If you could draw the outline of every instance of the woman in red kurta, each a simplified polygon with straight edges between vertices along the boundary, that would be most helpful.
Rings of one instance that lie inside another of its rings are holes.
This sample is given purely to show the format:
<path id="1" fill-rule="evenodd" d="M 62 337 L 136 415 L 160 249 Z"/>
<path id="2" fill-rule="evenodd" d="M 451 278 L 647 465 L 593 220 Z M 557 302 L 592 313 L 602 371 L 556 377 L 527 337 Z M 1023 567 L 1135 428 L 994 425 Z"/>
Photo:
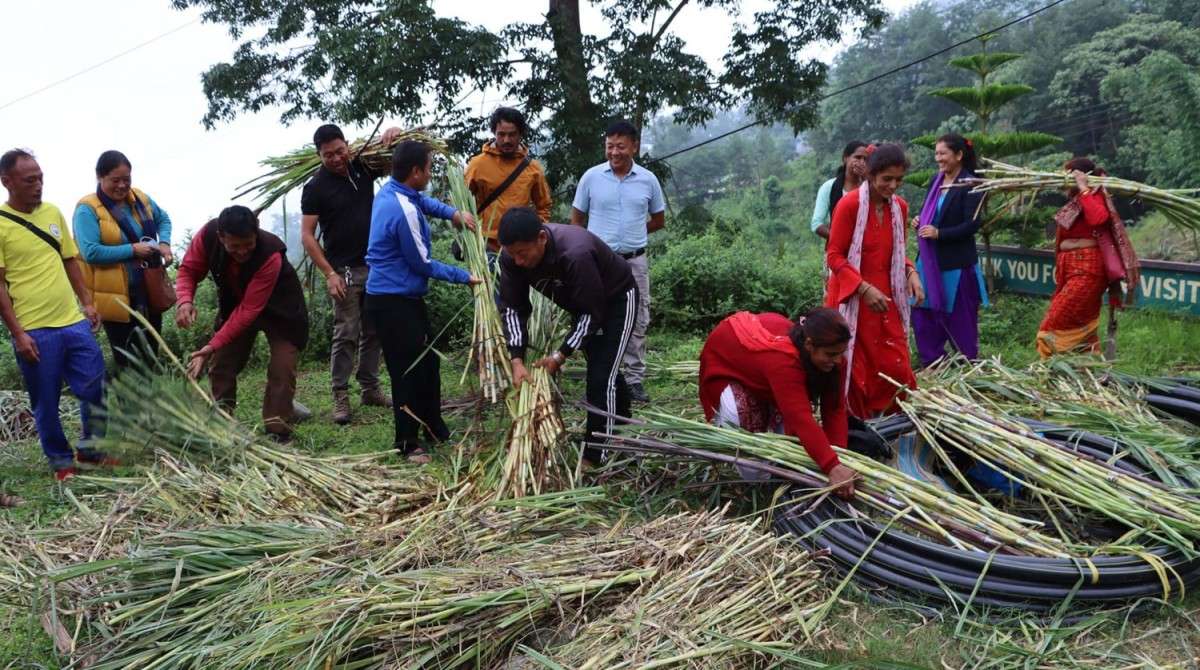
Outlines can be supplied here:
<path id="1" fill-rule="evenodd" d="M 846 446 L 848 429 L 846 408 L 842 393 L 844 370 L 843 360 L 850 336 L 849 328 L 834 309 L 821 308 L 811 311 L 795 324 L 780 314 L 739 312 L 723 320 L 710 334 L 700 354 L 700 399 L 707 419 L 719 425 L 732 425 L 754 432 L 779 431 L 796 437 L 843 497 L 853 496 L 854 471 L 840 463 L 831 445 Z M 818 424 L 814 416 L 814 405 L 818 405 L 822 421 Z"/>
<path id="2" fill-rule="evenodd" d="M 916 388 L 916 380 L 910 364 L 908 337 L 911 296 L 919 303 L 924 297 L 919 275 L 905 254 L 907 203 L 895 194 L 902 182 L 909 164 L 902 148 L 893 143 L 875 147 L 868 158 L 868 178 L 858 191 L 844 196 L 835 207 L 827 250 L 827 263 L 831 273 L 826 298 L 827 307 L 837 307 L 850 326 L 852 334 L 848 354 L 850 372 L 846 392 L 849 412 L 860 418 L 867 418 L 895 410 L 897 388 L 888 378 L 911 388 Z"/>
<path id="3" fill-rule="evenodd" d="M 1064 168 L 1075 178 L 1076 186 L 1071 192 L 1071 201 L 1065 209 L 1075 207 L 1074 212 L 1060 214 L 1056 234 L 1055 292 L 1036 338 L 1036 346 L 1041 357 L 1046 358 L 1057 353 L 1076 352 L 1099 354 L 1099 321 L 1105 291 L 1109 291 L 1111 304 L 1114 309 L 1121 304 L 1121 280 L 1108 277 L 1099 241 L 1104 236 L 1108 236 L 1118 250 L 1125 278 L 1131 287 L 1136 287 L 1138 279 L 1137 260 L 1122 223 L 1106 192 L 1101 188 L 1089 188 L 1088 173 L 1102 176 L 1106 173 L 1087 158 L 1077 158 L 1068 162 Z M 1131 303 L 1135 290 L 1129 290 L 1127 295 Z"/>

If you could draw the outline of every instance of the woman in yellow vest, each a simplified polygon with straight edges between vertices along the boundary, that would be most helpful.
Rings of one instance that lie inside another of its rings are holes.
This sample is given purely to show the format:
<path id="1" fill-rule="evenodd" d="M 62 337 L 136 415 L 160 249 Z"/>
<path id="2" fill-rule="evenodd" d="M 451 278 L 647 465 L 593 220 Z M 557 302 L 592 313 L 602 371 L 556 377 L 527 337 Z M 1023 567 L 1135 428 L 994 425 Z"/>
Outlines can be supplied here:
<path id="1" fill-rule="evenodd" d="M 167 214 L 146 194 L 131 186 L 131 163 L 122 152 L 111 150 L 101 154 L 96 165 L 97 191 L 81 198 L 73 217 L 73 228 L 84 264 L 85 278 L 106 331 L 116 365 L 119 369 L 131 362 L 126 354 L 138 351 L 144 338 L 153 350 L 154 338 L 135 335 L 141 328 L 121 302 L 143 313 L 156 331 L 161 331 L 162 316 L 149 310 L 142 273 L 143 263 L 161 257 L 163 263 L 169 265 L 173 259 L 170 246 L 171 222 Z"/>

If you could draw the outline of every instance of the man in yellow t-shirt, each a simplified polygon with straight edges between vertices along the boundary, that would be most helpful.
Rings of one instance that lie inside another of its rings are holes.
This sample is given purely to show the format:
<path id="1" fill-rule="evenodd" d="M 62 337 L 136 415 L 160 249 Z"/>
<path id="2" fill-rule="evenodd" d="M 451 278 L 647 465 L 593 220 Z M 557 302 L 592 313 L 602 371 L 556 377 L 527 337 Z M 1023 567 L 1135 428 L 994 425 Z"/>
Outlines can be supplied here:
<path id="1" fill-rule="evenodd" d="M 93 333 L 101 324 L 85 285 L 77 247 L 58 207 L 42 202 L 43 174 L 35 158 L 27 151 L 15 149 L 0 155 L 0 181 L 8 192 L 8 201 L 0 206 L 0 318 L 11 333 L 15 354 L 29 395 L 41 445 L 59 482 L 75 475 L 75 462 L 110 466 L 114 461 L 88 446 L 92 436 L 91 406 L 101 406 L 105 371 L 103 356 Z M 82 438 L 75 453 L 65 436 L 58 412 L 61 387 L 64 380 L 81 402 Z"/>

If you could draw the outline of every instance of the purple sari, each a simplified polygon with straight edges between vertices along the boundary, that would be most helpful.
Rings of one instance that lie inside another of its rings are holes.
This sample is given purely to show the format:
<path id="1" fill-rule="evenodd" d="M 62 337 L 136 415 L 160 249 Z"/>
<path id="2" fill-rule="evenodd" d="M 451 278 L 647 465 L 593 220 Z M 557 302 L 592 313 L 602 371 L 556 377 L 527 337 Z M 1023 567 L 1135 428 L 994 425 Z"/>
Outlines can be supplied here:
<path id="1" fill-rule="evenodd" d="M 927 307 L 940 313 L 944 308 L 944 289 L 933 239 L 918 236 L 918 250 L 923 272 L 921 278 L 924 283 Z M 919 217 L 918 230 L 924 226 L 933 224 L 937 210 L 937 202 L 941 192 L 944 174 L 939 170 L 934 177 L 926 196 Z"/>

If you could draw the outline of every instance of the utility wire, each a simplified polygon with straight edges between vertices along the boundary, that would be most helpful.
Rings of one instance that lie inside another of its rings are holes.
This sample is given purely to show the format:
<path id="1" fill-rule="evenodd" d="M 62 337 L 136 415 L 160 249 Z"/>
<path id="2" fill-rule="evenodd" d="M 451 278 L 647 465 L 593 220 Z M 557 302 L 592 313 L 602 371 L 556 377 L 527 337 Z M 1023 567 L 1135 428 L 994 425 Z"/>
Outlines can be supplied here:
<path id="1" fill-rule="evenodd" d="M 1077 113 L 1054 116 L 1047 116 L 1048 120 L 1044 122 L 1035 121 L 1028 124 L 1031 130 L 1054 133 L 1056 128 L 1070 127 L 1075 125 L 1106 120 L 1104 117 L 1111 115 L 1112 118 L 1127 115 L 1134 111 L 1125 108 L 1127 102 L 1123 100 L 1096 103 Z M 1186 82 L 1179 84 L 1156 87 L 1156 93 L 1165 93 L 1176 96 L 1181 96 L 1191 91 L 1191 85 Z"/>
<path id="2" fill-rule="evenodd" d="M 939 56 L 981 38 L 1001 31 L 1016 24 L 1023 22 L 1069 0 L 1056 0 L 1049 4 L 1020 16 L 994 28 L 968 38 L 867 79 L 816 98 L 818 102 L 865 86 Z M 648 160 L 647 164 L 656 163 L 704 146 L 759 125 L 764 125 L 766 121 L 758 120 L 740 127 L 660 157 L 654 157 Z"/>
<path id="3" fill-rule="evenodd" d="M 190 21 L 149 39 L 88 67 L 7 102 L 0 106 L 0 111 L 92 71 L 153 43 L 176 33 L 202 20 L 200 16 Z"/>

